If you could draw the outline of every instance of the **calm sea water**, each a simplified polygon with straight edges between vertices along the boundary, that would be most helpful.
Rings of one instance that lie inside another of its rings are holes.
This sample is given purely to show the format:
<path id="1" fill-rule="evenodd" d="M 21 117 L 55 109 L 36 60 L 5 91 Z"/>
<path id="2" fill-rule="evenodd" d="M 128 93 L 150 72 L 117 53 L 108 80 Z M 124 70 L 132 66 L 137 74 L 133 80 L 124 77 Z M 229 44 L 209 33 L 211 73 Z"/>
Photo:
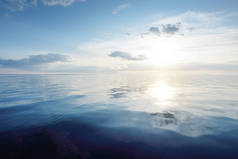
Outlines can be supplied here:
<path id="1" fill-rule="evenodd" d="M 238 159 L 238 74 L 212 74 L 204 73 L 188 74 L 180 73 L 166 74 L 155 72 L 125 72 L 123 73 L 83 73 L 75 75 L 0 75 L 0 158 L 85 158 L 113 159 L 118 158 L 161 158 L 168 159 L 172 158 L 205 159 L 219 158 Z"/>

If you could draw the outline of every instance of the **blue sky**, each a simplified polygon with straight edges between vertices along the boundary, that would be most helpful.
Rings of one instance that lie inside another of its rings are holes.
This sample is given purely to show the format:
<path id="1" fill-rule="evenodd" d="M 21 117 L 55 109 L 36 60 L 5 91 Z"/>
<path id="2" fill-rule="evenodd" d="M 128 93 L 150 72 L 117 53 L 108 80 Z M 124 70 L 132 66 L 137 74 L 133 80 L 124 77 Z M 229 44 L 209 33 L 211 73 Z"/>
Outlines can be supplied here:
<path id="1" fill-rule="evenodd" d="M 219 46 L 223 40 L 230 41 L 229 45 L 225 43 L 224 56 L 219 50 L 214 49 L 219 57 L 227 62 L 232 60 L 237 61 L 238 57 L 235 53 L 237 50 L 237 28 L 238 22 L 237 20 L 238 0 L 202 0 L 198 1 L 184 0 L 179 1 L 171 0 L 164 1 L 156 0 L 2 0 L 0 4 L 0 59 L 6 60 L 9 59 L 15 60 L 30 58 L 27 56 L 36 55 L 60 54 L 69 56 L 72 62 L 70 66 L 65 64 L 59 68 L 73 68 L 72 63 L 78 67 L 123 68 L 127 68 L 133 65 L 147 67 L 151 61 L 143 62 L 139 65 L 138 61 L 134 62 L 128 62 L 131 60 L 115 57 L 112 62 L 109 57 L 104 57 L 114 52 L 121 52 L 123 56 L 127 54 L 133 58 L 140 56 L 151 58 L 162 58 L 162 60 L 156 60 L 151 63 L 163 63 L 156 66 L 168 65 L 181 61 L 180 57 L 172 60 L 162 55 L 155 56 L 155 52 L 148 56 L 145 52 L 152 52 L 157 50 L 162 54 L 168 54 L 168 52 L 178 52 L 172 54 L 178 54 L 183 50 L 187 51 L 188 45 L 195 47 L 199 47 L 194 45 L 198 41 L 211 41 L 215 34 L 221 36 L 223 31 L 223 37 L 217 42 Z M 175 45 L 177 40 L 189 40 L 181 45 L 185 47 L 174 50 L 163 49 L 169 44 Z M 207 52 L 213 51 L 210 47 L 205 50 L 201 46 L 197 50 L 202 50 L 193 53 L 195 57 L 207 58 Z M 172 35 L 164 30 L 168 29 L 174 29 L 178 28 L 178 32 Z M 159 30 L 157 39 L 153 36 L 152 27 Z M 193 62 L 192 56 L 183 55 L 187 58 L 184 63 L 189 63 Z M 153 46 L 162 41 L 167 41 L 162 47 Z M 205 63 L 221 63 L 219 59 L 207 61 Z M 146 48 L 144 52 L 137 49 L 139 44 L 141 47 Z M 141 41 L 144 35 L 148 38 L 145 42 Z M 191 39 L 195 40 L 193 44 L 190 43 Z M 228 51 L 232 53 L 229 55 L 225 55 Z M 138 41 L 137 45 L 131 41 Z M 144 44 L 151 40 L 151 44 Z M 230 30 L 230 34 L 224 32 Z M 101 65 L 106 62 L 109 65 Z M 207 59 L 211 58 L 216 55 L 212 55 Z M 195 62 L 200 63 L 200 61 Z"/>

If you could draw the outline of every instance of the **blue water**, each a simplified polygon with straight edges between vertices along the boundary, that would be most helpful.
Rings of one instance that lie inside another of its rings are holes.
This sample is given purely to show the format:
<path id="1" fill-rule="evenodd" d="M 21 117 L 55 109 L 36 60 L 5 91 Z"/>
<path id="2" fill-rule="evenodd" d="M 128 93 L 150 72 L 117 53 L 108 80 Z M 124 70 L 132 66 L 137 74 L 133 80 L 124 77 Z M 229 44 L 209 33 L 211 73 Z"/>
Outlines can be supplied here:
<path id="1" fill-rule="evenodd" d="M 204 159 L 221 158 L 238 159 L 238 74 L 181 73 L 136 72 L 124 72 L 122 73 L 85 73 L 70 75 L 0 75 L 0 158 L 106 158 L 110 159 L 119 158 L 163 158 L 167 159 L 176 158 L 200 158 Z"/>

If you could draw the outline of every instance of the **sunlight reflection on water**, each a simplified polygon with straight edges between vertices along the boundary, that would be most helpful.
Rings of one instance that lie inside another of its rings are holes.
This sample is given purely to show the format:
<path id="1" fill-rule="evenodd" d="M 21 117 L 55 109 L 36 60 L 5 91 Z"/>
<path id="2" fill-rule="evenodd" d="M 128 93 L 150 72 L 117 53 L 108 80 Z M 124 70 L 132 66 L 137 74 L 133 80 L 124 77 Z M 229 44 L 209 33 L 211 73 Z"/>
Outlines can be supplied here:
<path id="1" fill-rule="evenodd" d="M 176 93 L 174 88 L 170 87 L 167 82 L 161 80 L 154 84 L 149 88 L 148 89 L 148 94 L 154 98 L 155 98 L 156 102 L 154 103 L 157 104 L 161 106 L 166 107 L 171 106 L 172 102 L 170 101 L 174 99 L 172 98 L 175 98 L 176 94 L 174 93 Z"/>
<path id="2" fill-rule="evenodd" d="M 232 75 L 228 76 L 222 75 L 199 75 L 169 74 L 128 72 L 130 73 L 95 73 L 89 74 L 67 75 L 2 75 L 0 79 L 1 86 L 0 99 L 1 104 L 0 109 L 1 113 L 0 120 L 1 125 L 6 125 L 0 130 L 9 129 L 14 127 L 34 125 L 61 120 L 76 116 L 80 118 L 82 114 L 86 115 L 93 113 L 93 120 L 99 120 L 103 116 L 107 122 L 98 124 L 122 127 L 130 125 L 135 125 L 142 128 L 149 127 L 151 131 L 155 128 L 160 128 L 173 131 L 186 136 L 199 136 L 209 134 L 214 134 L 235 129 L 238 125 L 233 121 L 238 121 L 238 103 L 236 95 L 238 94 L 237 75 Z M 140 126 L 137 122 L 145 122 L 144 126 Z M 110 112 L 105 115 L 104 112 Z M 227 84 L 233 83 L 231 86 Z"/>

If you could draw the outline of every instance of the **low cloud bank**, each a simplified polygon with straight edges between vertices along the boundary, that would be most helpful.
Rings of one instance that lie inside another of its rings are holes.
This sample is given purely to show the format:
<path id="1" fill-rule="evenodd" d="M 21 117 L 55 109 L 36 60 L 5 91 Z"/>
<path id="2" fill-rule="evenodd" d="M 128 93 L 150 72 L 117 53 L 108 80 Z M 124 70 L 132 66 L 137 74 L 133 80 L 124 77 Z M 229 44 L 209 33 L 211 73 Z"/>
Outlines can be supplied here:
<path id="1" fill-rule="evenodd" d="M 46 64 L 57 62 L 65 62 L 69 60 L 69 57 L 65 55 L 57 54 L 45 54 L 43 55 L 32 55 L 26 58 L 18 59 L 19 60 L 9 59 L 0 59 L 0 65 L 5 67 L 16 68 L 30 66 L 32 66 Z"/>

